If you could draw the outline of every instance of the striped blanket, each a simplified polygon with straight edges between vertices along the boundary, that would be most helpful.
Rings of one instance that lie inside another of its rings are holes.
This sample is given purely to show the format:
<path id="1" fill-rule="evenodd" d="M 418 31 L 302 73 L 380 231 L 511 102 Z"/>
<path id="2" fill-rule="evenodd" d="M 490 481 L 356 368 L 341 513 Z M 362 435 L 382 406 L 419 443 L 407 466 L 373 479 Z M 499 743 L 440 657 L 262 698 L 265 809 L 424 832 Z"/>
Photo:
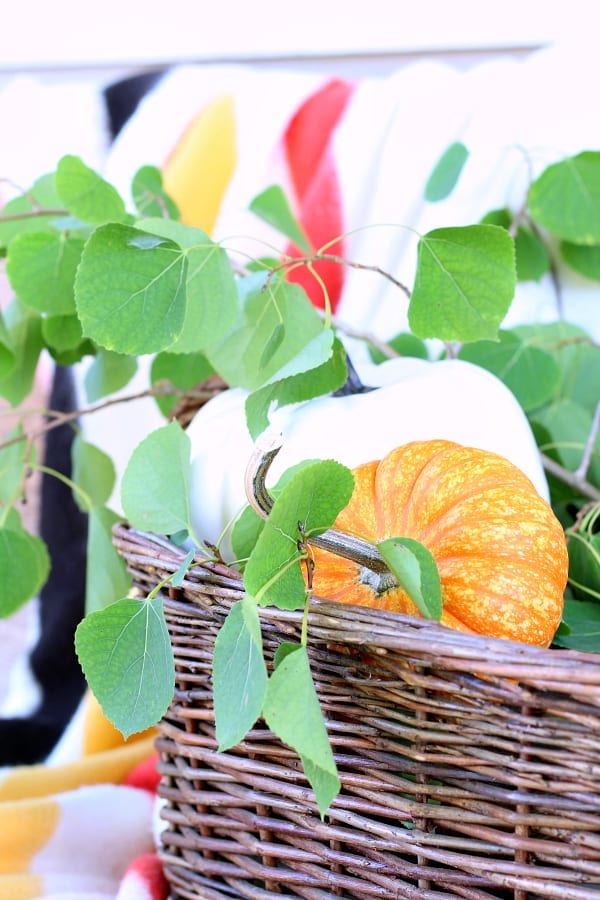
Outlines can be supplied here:
<path id="1" fill-rule="evenodd" d="M 0 900 L 32 900 L 43 897 L 86 900 L 164 900 L 168 892 L 155 850 L 154 820 L 157 774 L 153 732 L 143 733 L 126 743 L 105 718 L 91 695 L 86 695 L 76 716 L 50 757 L 38 765 L 0 769 Z"/>

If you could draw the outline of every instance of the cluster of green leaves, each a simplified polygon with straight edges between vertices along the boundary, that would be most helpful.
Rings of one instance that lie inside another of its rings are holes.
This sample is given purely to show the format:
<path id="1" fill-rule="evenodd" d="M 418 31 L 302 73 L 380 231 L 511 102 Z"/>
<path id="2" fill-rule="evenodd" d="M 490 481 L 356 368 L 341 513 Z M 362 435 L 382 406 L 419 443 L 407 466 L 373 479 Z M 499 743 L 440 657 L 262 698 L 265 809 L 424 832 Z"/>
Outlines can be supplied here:
<path id="1" fill-rule="evenodd" d="M 552 505 L 567 534 L 570 564 L 564 621 L 554 641 L 558 646 L 600 652 L 600 459 L 600 435 L 597 424 L 600 413 L 600 347 L 584 329 L 559 318 L 555 322 L 526 324 L 507 331 L 500 329 L 495 341 L 476 341 L 460 348 L 458 356 L 491 371 L 511 389 L 528 417 L 541 452 L 563 470 L 578 476 L 568 480 L 548 474 Z M 585 279 L 591 289 L 600 279 L 600 152 L 586 151 L 548 166 L 531 186 L 517 217 L 508 209 L 491 210 L 482 220 L 512 230 L 515 235 L 516 272 L 519 282 L 538 281 L 544 276 L 555 281 L 557 308 L 560 304 L 560 267 Z M 469 155 L 464 145 L 453 145 L 440 160 L 425 191 L 430 202 L 444 200 L 456 186 Z M 586 300 L 600 322 L 600 284 L 595 295 L 590 289 Z"/>
<path id="2" fill-rule="evenodd" d="M 328 316 L 319 315 L 301 288 L 285 280 L 285 269 L 271 271 L 268 260 L 248 260 L 240 272 L 224 249 L 199 229 L 181 224 L 174 202 L 163 191 L 160 173 L 154 167 L 141 167 L 132 181 L 133 213 L 115 188 L 77 157 L 65 156 L 54 172 L 40 177 L 28 191 L 6 205 L 0 218 L 0 250 L 15 298 L 0 319 L 0 395 L 16 408 L 29 395 L 42 352 L 47 351 L 58 364 L 70 365 L 91 357 L 85 383 L 88 402 L 95 403 L 125 386 L 135 373 L 139 357 L 152 355 L 151 381 L 172 384 L 174 392 L 187 390 L 215 371 L 231 386 L 240 386 L 251 392 L 247 404 L 248 428 L 255 437 L 267 426 L 269 406 L 307 399 L 338 389 L 346 379 L 345 353 Z M 446 228 L 421 236 L 415 285 L 408 309 L 412 330 L 421 338 L 467 341 L 493 337 L 510 304 L 515 282 L 513 242 L 503 228 L 483 224 L 460 228 Z M 110 531 L 115 516 L 105 507 L 115 482 L 112 461 L 79 438 L 76 447 L 74 486 L 79 503 L 90 516 L 88 611 L 105 605 L 126 583 L 123 565 L 111 548 Z M 38 543 L 22 528 L 16 509 L 24 490 L 24 472 L 37 465 L 23 431 L 10 446 L 0 446 L 0 528 L 6 550 L 0 553 L 0 573 L 12 571 L 15 555 L 7 551 L 17 529 L 29 571 L 38 573 L 35 579 L 17 579 L 11 602 L 0 600 L 0 613 L 6 616 L 36 593 L 48 574 Z M 316 258 L 320 250 L 308 246 L 280 188 L 273 186 L 255 199 L 251 208 Z M 445 314 L 431 313 L 433 297 L 444 300 Z M 175 400 L 175 395 L 157 400 L 166 415 Z"/>
<path id="3" fill-rule="evenodd" d="M 16 297 L 0 321 L 0 395 L 17 407 L 30 392 L 41 353 L 46 350 L 58 364 L 93 358 L 85 380 L 90 404 L 127 385 L 141 356 L 152 355 L 151 381 L 171 384 L 174 395 L 156 398 L 166 416 L 177 396 L 216 371 L 229 385 L 247 389 L 248 430 L 255 438 L 267 426 L 269 408 L 336 391 L 347 380 L 346 356 L 328 311 L 321 317 L 300 288 L 285 279 L 286 261 L 236 260 L 201 230 L 182 224 L 155 168 L 142 167 L 132 180 L 133 213 L 112 186 L 76 157 L 67 156 L 25 194 L 6 206 L 0 219 L 0 250 Z M 594 380 L 598 383 L 598 349 L 582 332 L 565 325 L 498 331 L 514 295 L 517 277 L 540 277 L 552 263 L 541 229 L 559 238 L 565 261 L 590 277 L 600 236 L 600 154 L 585 153 L 549 168 L 532 186 L 513 241 L 509 211 L 494 211 L 479 224 L 433 230 L 418 239 L 416 274 L 407 309 L 411 335 L 400 335 L 395 345 L 426 356 L 424 341 L 431 337 L 463 347 L 460 354 L 496 372 L 517 394 L 546 453 L 575 472 L 591 424 Z M 244 544 L 246 599 L 233 607 L 216 644 L 214 674 L 217 735 L 222 749 L 238 742 L 259 716 L 300 755 L 323 813 L 338 789 L 337 773 L 309 671 L 306 632 L 298 645 L 282 645 L 269 672 L 262 653 L 259 607 L 264 604 L 306 610 L 310 593 L 302 573 L 308 539 L 327 530 L 349 498 L 351 475 L 343 466 L 319 460 L 288 475 L 266 524 L 246 521 L 235 538 Z M 126 736 L 159 720 L 173 696 L 174 666 L 158 588 L 144 601 L 128 598 L 129 579 L 110 538 L 116 515 L 106 506 L 114 485 L 113 461 L 78 436 L 74 448 L 73 489 L 79 504 L 89 515 L 87 613 L 77 632 L 77 649 L 88 681 L 109 717 Z M 185 433 L 175 421 L 147 436 L 134 452 L 121 487 L 124 513 L 133 525 L 192 545 L 170 582 L 177 585 L 201 545 L 192 532 L 189 501 L 190 446 Z M 23 421 L 0 447 L 0 581 L 10 587 L 0 598 L 0 614 L 9 615 L 38 591 L 48 575 L 48 557 L 41 540 L 25 531 L 17 511 L 27 471 L 39 466 Z M 392 571 L 428 617 L 439 618 L 441 603 L 430 561 L 420 548 L 395 539 L 379 549 Z M 273 186 L 255 199 L 251 208 L 314 259 L 326 256 L 326 249 L 310 248 L 279 187 Z M 469 153 L 456 147 L 437 167 L 426 190 L 429 200 L 440 200 L 455 184 Z M 583 504 L 577 491 L 557 481 L 552 490 L 568 527 Z M 597 558 L 596 526 L 576 525 Z M 599 485 L 597 452 L 586 477 Z"/>

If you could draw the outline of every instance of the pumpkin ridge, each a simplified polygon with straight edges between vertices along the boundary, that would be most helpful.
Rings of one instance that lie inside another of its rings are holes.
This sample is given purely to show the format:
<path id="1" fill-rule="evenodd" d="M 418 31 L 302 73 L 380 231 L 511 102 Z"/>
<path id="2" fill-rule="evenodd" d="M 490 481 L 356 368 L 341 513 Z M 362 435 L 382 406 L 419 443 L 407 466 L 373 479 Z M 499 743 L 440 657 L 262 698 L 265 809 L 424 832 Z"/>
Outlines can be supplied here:
<path id="1" fill-rule="evenodd" d="M 568 572 L 568 557 L 564 532 L 550 505 L 539 493 L 532 481 L 504 456 L 443 441 L 414 442 L 395 449 L 379 462 L 359 467 L 349 516 L 343 509 L 333 527 L 340 531 L 350 530 L 355 537 L 379 540 L 390 537 L 409 537 L 420 541 L 429 549 L 438 565 L 442 590 L 442 623 L 461 630 L 545 646 L 550 644 L 561 618 Z M 317 557 L 314 590 L 319 596 L 417 616 L 421 614 L 403 588 L 389 584 L 361 569 L 359 561 L 340 566 L 325 552 Z M 371 534 L 375 522 L 377 535 Z"/>
<path id="2" fill-rule="evenodd" d="M 382 460 L 376 474 L 375 489 L 379 502 L 376 509 L 379 539 L 389 536 L 400 535 L 418 537 L 411 529 L 411 512 L 414 506 L 421 506 L 424 497 L 438 497 L 442 487 L 447 487 L 457 480 L 461 503 L 483 497 L 486 491 L 499 492 L 503 487 L 509 488 L 512 493 L 520 488 L 530 497 L 532 488 L 536 490 L 530 479 L 505 457 L 498 454 L 440 439 L 429 441 L 415 441 L 397 448 Z M 403 475 L 402 490 L 405 500 L 400 506 L 400 518 L 395 519 L 396 530 L 392 533 L 385 523 L 386 515 L 386 498 L 390 493 L 385 484 L 394 473 Z M 432 445 L 430 455 L 415 468 L 411 468 L 413 452 L 428 444 Z M 456 507 L 457 503 L 453 492 L 446 507 L 435 509 L 436 519 Z M 431 483 L 440 467 L 443 463 L 442 481 L 436 477 L 435 492 Z M 456 465 L 451 465 L 451 456 L 458 457 Z M 410 475 L 410 482 L 405 482 L 406 475 Z M 474 482 L 473 488 L 468 487 L 470 481 Z M 521 478 L 521 484 L 514 485 Z"/>
<path id="3" fill-rule="evenodd" d="M 428 442 L 411 442 L 393 450 L 381 460 L 375 472 L 374 488 L 376 512 L 377 536 L 379 540 L 395 536 L 416 537 L 410 525 L 411 511 L 415 504 L 414 496 L 419 480 L 432 461 L 443 454 L 449 449 L 459 446 L 443 439 L 436 439 Z M 391 475 L 396 483 L 398 473 L 403 476 L 402 485 L 403 503 L 398 503 L 394 495 L 394 512 L 399 513 L 401 518 L 394 517 L 395 529 L 390 529 L 386 523 L 389 511 L 386 502 L 392 496 L 386 485 Z M 422 459 L 414 460 L 413 455 L 421 450 L 424 443 L 430 444 L 430 454 Z M 411 481 L 405 480 L 408 474 Z"/>
<path id="4" fill-rule="evenodd" d="M 471 489 L 467 488 L 460 496 L 453 496 L 449 498 L 447 505 L 443 507 L 435 506 L 435 518 L 433 522 L 421 528 L 420 534 L 424 536 L 433 528 L 440 528 L 442 520 L 452 514 L 460 521 L 463 514 L 467 512 L 469 504 L 476 502 L 478 506 L 486 503 L 486 498 L 497 506 L 497 495 L 510 491 L 511 498 L 521 495 L 527 498 L 530 505 L 532 501 L 531 494 L 532 485 L 515 486 L 511 479 L 507 478 L 501 482 L 497 479 L 487 486 L 482 487 L 475 485 Z M 415 484 L 413 491 L 413 502 L 422 506 L 423 498 L 431 495 L 431 487 L 427 484 Z M 443 482 L 436 485 L 437 492 L 441 492 L 447 484 Z M 486 518 L 486 512 L 480 509 L 478 513 L 481 518 Z M 512 513 L 516 519 L 521 513 L 517 510 L 513 510 Z M 502 515 L 504 519 L 512 514 L 510 510 Z M 418 496 L 417 489 L 423 490 L 423 497 Z M 490 515 L 498 515 L 497 508 Z M 541 503 L 545 503 L 544 499 L 538 496 Z M 432 473 L 427 473 L 429 477 Z"/>
<path id="5" fill-rule="evenodd" d="M 501 523 L 506 527 L 522 522 L 522 510 L 514 507 L 514 500 L 520 497 L 528 503 L 527 514 L 529 518 L 539 518 L 547 525 L 548 511 L 552 509 L 541 496 L 531 497 L 531 489 L 524 485 L 520 487 L 512 485 L 506 480 L 481 491 L 474 489 L 443 508 L 436 508 L 435 519 L 422 527 L 418 535 L 412 535 L 426 544 L 432 533 L 436 538 L 449 535 L 454 531 L 458 532 L 464 528 L 463 517 L 471 514 L 469 506 L 475 503 L 479 506 L 487 502 L 493 503 L 494 509 L 477 509 L 480 524 L 498 519 L 499 531 Z M 511 506 L 498 511 L 497 495 L 503 491 L 510 492 Z M 443 522 L 450 517 L 451 521 L 447 523 Z"/>
<path id="6" fill-rule="evenodd" d="M 547 527 L 547 517 L 540 521 L 535 533 L 528 532 L 519 511 L 501 518 L 492 513 L 481 516 L 476 529 L 466 529 L 462 521 L 454 521 L 445 525 L 438 523 L 433 523 L 421 531 L 418 539 L 432 552 L 441 552 L 445 545 L 451 546 L 455 543 L 460 545 L 460 554 L 469 553 L 469 540 L 477 535 L 490 537 L 490 544 L 480 551 L 485 555 L 514 557 L 514 548 L 508 549 L 505 555 L 502 551 L 502 543 L 491 544 L 494 538 L 500 539 L 508 533 L 515 538 L 519 536 L 521 540 L 521 545 L 529 550 L 536 549 L 539 553 L 541 548 L 538 530 Z M 562 532 L 548 535 L 543 543 L 548 546 L 562 545 Z M 460 541 L 462 535 L 464 543 Z"/>

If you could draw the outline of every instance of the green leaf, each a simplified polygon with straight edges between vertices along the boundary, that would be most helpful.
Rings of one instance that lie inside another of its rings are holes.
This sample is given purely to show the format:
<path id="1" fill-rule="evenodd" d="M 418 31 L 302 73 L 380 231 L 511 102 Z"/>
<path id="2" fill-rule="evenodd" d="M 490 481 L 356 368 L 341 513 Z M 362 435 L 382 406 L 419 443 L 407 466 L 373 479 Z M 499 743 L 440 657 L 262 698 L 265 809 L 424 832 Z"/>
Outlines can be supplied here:
<path id="1" fill-rule="evenodd" d="M 575 595 L 584 599 L 591 599 L 600 600 L 600 502 L 583 508 L 577 517 L 576 521 L 567 531 L 567 540 L 569 559 L 569 584 Z"/>
<path id="2" fill-rule="evenodd" d="M 269 423 L 268 413 L 274 407 L 295 403 L 333 392 L 343 386 L 347 377 L 346 353 L 340 341 L 333 338 L 333 332 L 326 330 L 317 335 L 307 346 L 263 387 L 248 396 L 245 406 L 248 429 L 254 440 L 265 430 Z"/>
<path id="3" fill-rule="evenodd" d="M 133 178 L 131 190 L 133 201 L 140 215 L 150 217 L 166 217 L 173 219 L 179 219 L 179 211 L 175 202 L 165 191 L 163 187 L 162 173 L 158 167 L 146 165 L 138 169 Z"/>
<path id="4" fill-rule="evenodd" d="M 27 449 L 27 441 L 23 439 L 0 448 L 0 504 L 12 504 L 19 495 L 22 481 Z M 24 430 L 21 423 L 1 437 L 3 441 L 8 442 L 16 438 L 24 437 Z"/>
<path id="5" fill-rule="evenodd" d="M 0 617 L 9 616 L 37 594 L 46 581 L 50 570 L 50 561 L 46 546 L 42 539 L 23 530 L 16 530 L 3 526 L 0 530 L 0 583 L 2 587 L 0 594 Z"/>
<path id="6" fill-rule="evenodd" d="M 75 312 L 74 289 L 74 281 L 84 244 L 81 239 L 68 237 L 63 233 L 42 233 L 23 233 L 15 237 L 10 245 L 6 268 L 11 285 L 23 303 L 38 311 L 52 315 L 69 315 Z"/>
<path id="7" fill-rule="evenodd" d="M 461 342 L 496 338 L 498 327 L 507 312 L 514 294 L 516 281 L 514 243 L 505 229 L 490 225 L 475 225 L 463 227 L 435 229 L 419 240 L 417 270 L 408 313 L 411 330 L 419 337 Z"/>
<path id="8" fill-rule="evenodd" d="M 560 647 L 595 653 L 600 652 L 600 604 L 593 601 L 585 601 L 566 599 L 564 608 L 563 620 L 569 630 L 564 634 L 560 628 L 554 639 L 554 644 Z"/>
<path id="9" fill-rule="evenodd" d="M 122 354 L 115 353 L 104 349 L 99 349 L 86 371 L 84 377 L 84 383 L 85 391 L 88 402 L 93 403 L 108 395 L 113 394 L 128 384 L 137 371 L 137 362 L 135 358 Z"/>
<path id="10" fill-rule="evenodd" d="M 86 613 L 102 609 L 127 594 L 131 586 L 131 578 L 128 574 L 124 559 L 119 555 L 112 541 L 112 527 L 121 518 L 105 507 L 95 507 L 89 511 L 88 524 L 86 567 Z"/>
<path id="11" fill-rule="evenodd" d="M 84 164 L 80 158 L 72 155 L 66 155 L 58 163 L 55 178 L 56 190 L 62 201 L 72 214 L 82 221 L 97 225 L 101 225 L 105 223 L 122 221 L 126 216 L 125 205 L 117 190 L 107 182 L 96 172 Z"/>
<path id="12" fill-rule="evenodd" d="M 17 406 L 25 400 L 32 390 L 38 362 L 43 345 L 41 322 L 41 318 L 15 299 L 8 308 L 5 319 L 8 329 L 11 345 L 18 350 L 14 364 L 0 380 L 0 396 L 4 397 L 13 406 Z"/>
<path id="13" fill-rule="evenodd" d="M 187 574 L 188 570 L 194 559 L 195 553 L 195 549 L 190 549 L 187 554 L 180 564 L 178 568 L 173 575 L 170 582 L 172 587 L 180 587 L 183 583 Z M 188 536 L 186 531 L 182 543 L 186 540 Z M 180 532 L 174 537 L 184 534 L 184 532 Z M 175 544 L 177 540 L 173 541 L 173 536 L 171 536 L 171 541 Z"/>
<path id="14" fill-rule="evenodd" d="M 300 535 L 298 523 L 302 523 L 305 538 L 318 534 L 331 527 L 337 515 L 348 503 L 352 493 L 354 481 L 351 471 L 332 459 L 307 465 L 297 471 L 278 496 L 247 563 L 244 575 L 245 590 L 264 605 L 273 604 L 281 608 L 295 609 L 305 605 L 306 589 L 299 562 L 303 554 L 298 546 Z"/>
<path id="15" fill-rule="evenodd" d="M 597 386 L 600 382 L 600 347 L 589 337 L 584 329 L 560 320 L 552 323 L 518 326 L 513 330 L 526 344 L 541 349 L 553 356 L 560 370 L 560 380 L 554 392 L 553 400 L 568 399 L 587 409 L 590 415 L 594 414 L 598 400 L 598 390 Z"/>
<path id="16" fill-rule="evenodd" d="M 538 281 L 550 268 L 550 256 L 542 240 L 524 225 L 519 225 L 515 239 L 516 271 L 518 281 Z M 481 220 L 482 224 L 491 224 L 501 226 L 508 230 L 511 226 L 513 217 L 507 208 L 493 210 L 485 215 Z"/>
<path id="17" fill-rule="evenodd" d="M 271 359 L 283 341 L 285 336 L 285 327 L 280 321 L 276 326 L 263 350 L 263 354 L 259 363 L 259 370 L 264 369 Z"/>
<path id="18" fill-rule="evenodd" d="M 402 587 L 411 598 L 425 618 L 439 621 L 442 614 L 442 599 L 441 586 L 438 568 L 434 558 L 428 549 L 422 544 L 414 539 L 395 537 L 378 543 L 378 548 L 387 565 Z"/>
<path id="19" fill-rule="evenodd" d="M 16 360 L 16 355 L 12 343 L 8 329 L 5 324 L 1 310 L 0 313 L 0 380 L 9 373 L 11 369 L 14 365 Z"/>
<path id="20" fill-rule="evenodd" d="M 0 248 L 6 248 L 16 235 L 27 232 L 42 232 L 51 233 L 62 229 L 63 211 L 58 209 L 62 205 L 54 187 L 54 173 L 49 173 L 37 179 L 27 193 L 9 200 L 2 209 L 0 216 Z M 33 212 L 37 214 L 23 216 Z M 44 212 L 45 208 L 51 212 Z"/>
<path id="21" fill-rule="evenodd" d="M 531 186 L 528 193 L 527 200 L 530 215 L 541 226 L 560 238 L 578 244 L 600 244 L 600 151 L 584 151 L 547 167 Z"/>
<path id="22" fill-rule="evenodd" d="M 248 504 L 235 521 L 231 533 L 231 543 L 233 551 L 237 560 L 246 560 L 250 555 L 264 526 L 265 520 L 256 513 Z M 299 463 L 286 469 L 270 491 L 271 496 L 275 499 L 280 494 L 282 489 L 290 482 L 297 472 L 318 460 L 304 460 Z"/>
<path id="23" fill-rule="evenodd" d="M 437 202 L 445 199 L 452 192 L 458 181 L 469 154 L 468 149 L 460 142 L 453 142 L 444 152 L 436 164 L 427 182 L 425 189 L 425 199 L 430 202 Z"/>
<path id="24" fill-rule="evenodd" d="M 144 601 L 121 599 L 103 609 L 90 613 L 78 626 L 75 636 L 76 650 L 88 684 L 101 706 L 106 716 L 126 738 L 155 724 L 166 712 L 174 693 L 174 662 L 160 596 Z"/>
<path id="25" fill-rule="evenodd" d="M 273 668 L 276 669 L 281 662 L 291 653 L 299 649 L 299 644 L 295 642 L 284 642 L 279 645 L 273 658 Z"/>
<path id="26" fill-rule="evenodd" d="M 187 528 L 192 533 L 190 518 L 190 439 L 176 421 L 150 433 L 134 450 L 123 476 L 121 488 L 121 500 L 125 515 L 134 527 L 160 534 L 171 534 Z"/>
<path id="27" fill-rule="evenodd" d="M 291 240 L 293 244 L 309 256 L 314 252 L 309 240 L 302 227 L 294 215 L 283 190 L 279 185 L 271 185 L 259 194 L 251 201 L 249 208 L 254 214 Z"/>
<path id="28" fill-rule="evenodd" d="M 328 737 L 322 710 L 314 685 L 306 649 L 301 645 L 293 652 L 289 652 L 280 661 L 269 679 L 263 709 L 263 714 L 268 727 L 286 744 L 293 748 L 301 758 L 305 774 L 313 789 L 319 810 L 322 818 L 339 792 L 341 785 Z"/>
<path id="29" fill-rule="evenodd" d="M 46 344 L 56 352 L 61 352 L 75 349 L 84 343 L 91 349 L 92 345 L 84 341 L 80 322 L 76 314 L 50 315 L 42 320 L 42 333 Z"/>
<path id="30" fill-rule="evenodd" d="M 463 346 L 458 353 L 459 358 L 475 364 L 493 373 L 509 387 L 525 411 L 529 411 L 543 405 L 551 399 L 559 383 L 561 373 L 556 359 L 548 352 L 534 346 L 529 346 L 513 331 L 500 331 L 498 342 L 482 341 Z"/>
<path id="31" fill-rule="evenodd" d="M 177 339 L 182 331 L 186 308 L 185 284 L 187 273 L 187 261 L 181 249 L 172 241 L 149 234 L 127 225 L 107 224 L 96 229 L 87 242 L 83 252 L 75 283 L 75 298 L 84 333 L 103 347 L 116 352 L 142 355 L 165 349 Z"/>
<path id="32" fill-rule="evenodd" d="M 203 353 L 172 353 L 168 351 L 163 351 L 155 356 L 151 365 L 151 380 L 153 384 L 164 380 L 185 391 L 199 385 L 213 373 L 213 368 Z M 175 395 L 158 396 L 155 401 L 163 415 L 167 417 L 180 398 Z"/>
<path id="33" fill-rule="evenodd" d="M 107 503 L 113 490 L 116 478 L 115 467 L 111 458 L 98 447 L 83 440 L 80 434 L 76 434 L 71 448 L 72 468 L 72 480 L 85 496 L 85 501 L 77 491 L 73 491 L 74 499 L 83 512 L 89 512 L 90 505 L 102 507 Z"/>
<path id="34" fill-rule="evenodd" d="M 238 744 L 256 721 L 261 711 L 267 684 L 267 673 L 263 655 L 260 623 L 255 600 L 247 595 L 233 605 L 215 641 L 213 664 L 213 692 L 217 741 L 219 751 L 225 750 Z"/>
<path id="35" fill-rule="evenodd" d="M 573 530 L 568 537 L 569 567 L 569 582 L 577 596 L 586 597 L 592 597 L 600 601 L 600 533 L 592 534 L 583 533 L 578 530 Z"/>
<path id="36" fill-rule="evenodd" d="M 177 546 L 181 546 L 187 541 L 189 537 L 189 533 L 187 529 L 183 529 L 169 535 L 169 539 L 173 544 Z M 170 582 L 173 583 L 173 578 Z"/>
<path id="37" fill-rule="evenodd" d="M 592 415 L 578 404 L 568 399 L 561 399 L 536 412 L 533 418 L 533 422 L 541 425 L 548 437 L 541 444 L 540 449 L 555 458 L 570 471 L 575 471 L 579 465 L 592 427 Z M 587 475 L 588 480 L 600 487 L 600 434 L 596 439 L 590 466 Z"/>
<path id="38" fill-rule="evenodd" d="M 542 240 L 528 228 L 521 226 L 517 229 L 515 240 L 517 281 L 540 281 L 543 275 L 550 271 L 550 256 Z"/>
<path id="39" fill-rule="evenodd" d="M 596 245 L 591 246 L 562 241 L 560 245 L 560 252 L 563 260 L 570 268 L 587 278 L 594 281 L 600 281 L 600 246 Z M 595 304 L 599 307 L 597 311 L 600 316 L 600 308 L 597 297 L 591 293 L 586 302 Z"/>
<path id="40" fill-rule="evenodd" d="M 300 354 L 324 329 L 323 321 L 300 287 L 277 279 L 270 281 L 265 289 L 265 274 L 256 274 L 240 280 L 242 307 L 236 323 L 230 332 L 219 345 L 207 349 L 207 355 L 216 370 L 230 386 L 240 386 L 252 391 L 264 385 Z M 272 336 L 281 323 L 286 330 L 275 349 L 272 343 Z"/>
<path id="41" fill-rule="evenodd" d="M 95 350 L 95 346 L 92 341 L 84 340 L 77 346 L 71 349 L 58 350 L 50 346 L 46 347 L 57 365 L 62 366 L 73 366 L 81 361 L 87 356 L 94 355 Z"/>
<path id="42" fill-rule="evenodd" d="M 239 304 L 236 280 L 227 253 L 201 230 L 165 219 L 149 219 L 140 223 L 145 231 L 171 240 L 181 248 L 187 261 L 186 290 L 187 301 L 185 319 L 180 336 L 168 349 L 172 352 L 185 353 L 205 351 L 226 335 L 234 324 L 238 311 Z"/>
<path id="43" fill-rule="evenodd" d="M 24 530 L 21 516 L 18 510 L 13 506 L 6 510 L 4 510 L 2 514 L 3 518 L 3 525 L 7 530 L 18 531 L 22 531 Z"/>

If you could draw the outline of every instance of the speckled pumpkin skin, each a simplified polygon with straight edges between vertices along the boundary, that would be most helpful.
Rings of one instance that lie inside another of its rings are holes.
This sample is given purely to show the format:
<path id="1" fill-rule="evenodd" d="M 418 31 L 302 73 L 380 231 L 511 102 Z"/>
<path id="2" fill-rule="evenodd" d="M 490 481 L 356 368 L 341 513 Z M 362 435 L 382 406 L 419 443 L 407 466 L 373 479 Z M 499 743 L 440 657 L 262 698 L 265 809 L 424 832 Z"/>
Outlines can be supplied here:
<path id="1" fill-rule="evenodd" d="M 355 488 L 350 503 L 337 518 L 334 528 L 374 542 L 396 536 L 415 538 L 428 548 L 438 564 L 442 588 L 443 606 L 442 623 L 456 629 L 548 647 L 561 620 L 568 567 L 565 533 L 548 503 L 540 497 L 529 479 L 514 465 L 499 455 L 441 440 L 409 443 L 392 451 L 383 459 L 354 468 Z M 315 548 L 314 595 L 342 602 L 381 608 L 419 616 L 418 608 L 400 588 L 379 593 L 361 581 L 361 568 L 355 563 Z"/>

